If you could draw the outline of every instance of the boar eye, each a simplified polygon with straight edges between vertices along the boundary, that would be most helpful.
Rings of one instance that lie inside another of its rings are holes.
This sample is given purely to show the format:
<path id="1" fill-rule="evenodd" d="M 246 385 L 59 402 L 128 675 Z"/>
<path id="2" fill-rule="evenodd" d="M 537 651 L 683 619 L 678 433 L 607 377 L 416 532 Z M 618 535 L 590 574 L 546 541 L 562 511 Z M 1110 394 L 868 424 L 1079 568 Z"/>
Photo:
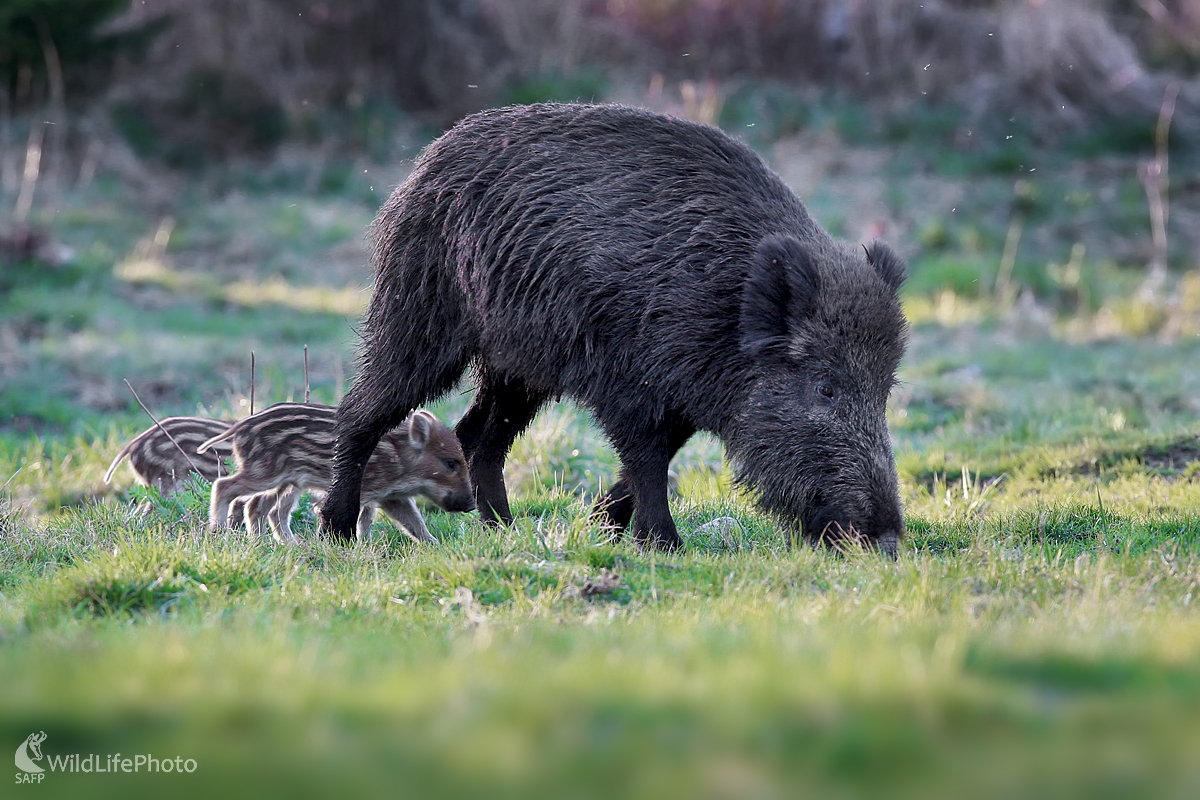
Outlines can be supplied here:
<path id="1" fill-rule="evenodd" d="M 457 459 L 454 459 L 444 459 L 443 463 L 445 467 L 449 472 L 453 473 L 458 471 L 460 463 Z"/>
<path id="2" fill-rule="evenodd" d="M 828 400 L 833 400 L 835 396 L 835 392 L 833 388 L 829 383 L 822 382 L 817 385 L 817 392 L 824 398 Z"/>

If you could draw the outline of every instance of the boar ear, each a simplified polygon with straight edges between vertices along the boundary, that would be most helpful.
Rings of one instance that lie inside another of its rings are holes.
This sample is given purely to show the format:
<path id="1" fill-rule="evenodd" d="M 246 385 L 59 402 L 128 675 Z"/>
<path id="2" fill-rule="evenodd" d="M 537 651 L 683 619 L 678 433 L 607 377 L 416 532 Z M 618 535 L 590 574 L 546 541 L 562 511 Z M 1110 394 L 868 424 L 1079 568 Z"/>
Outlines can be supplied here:
<path id="1" fill-rule="evenodd" d="M 408 422 L 408 436 L 409 442 L 413 449 L 419 451 L 424 449 L 429 438 L 431 416 L 426 410 L 416 410 L 410 416 Z"/>
<path id="2" fill-rule="evenodd" d="M 873 241 L 870 246 L 863 245 L 868 261 L 877 270 L 881 277 L 893 291 L 898 291 L 906 277 L 906 267 L 904 261 L 888 246 L 880 241 Z"/>
<path id="3" fill-rule="evenodd" d="M 753 258 L 744 284 L 739 327 L 742 351 L 750 355 L 757 355 L 768 349 L 786 345 L 790 322 L 800 322 L 812 313 L 821 282 L 810 257 L 794 237 L 768 236 L 761 241 Z"/>

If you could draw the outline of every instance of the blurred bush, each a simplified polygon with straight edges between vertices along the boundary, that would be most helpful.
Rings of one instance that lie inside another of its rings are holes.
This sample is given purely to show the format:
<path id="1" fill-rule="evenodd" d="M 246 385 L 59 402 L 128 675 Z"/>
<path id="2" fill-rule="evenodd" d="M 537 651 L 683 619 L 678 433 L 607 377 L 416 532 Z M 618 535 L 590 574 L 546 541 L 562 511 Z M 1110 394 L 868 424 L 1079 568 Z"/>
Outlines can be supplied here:
<path id="1" fill-rule="evenodd" d="M 782 110 L 781 133 L 804 124 L 804 110 L 790 99 L 815 90 L 868 101 L 881 116 L 900 108 L 947 109 L 928 134 L 966 152 L 979 143 L 959 132 L 988 123 L 1021 120 L 1037 143 L 1087 136 L 1094 146 L 1147 142 L 1168 84 L 1181 86 L 1172 128 L 1179 142 L 1200 135 L 1200 85 L 1188 79 L 1200 65 L 1200 0 L 807 0 L 145 0 L 7 0 L 0 9 L 0 74 L 6 96 L 38 101 L 56 52 L 65 76 L 116 109 L 116 125 L 139 152 L 180 163 L 270 148 L 290 135 L 329 141 L 331 126 L 346 128 L 340 147 L 358 143 L 386 158 L 387 129 L 405 119 L 444 128 L 468 112 L 500 103 L 536 99 L 600 99 L 610 85 L 653 87 L 666 80 L 718 87 L 714 118 L 729 87 L 742 93 L 725 113 L 735 121 L 771 109 Z M 117 65 L 117 71 L 94 69 L 99 62 Z"/>
<path id="2" fill-rule="evenodd" d="M 5 107 L 21 109 L 46 102 L 58 89 L 93 90 L 103 83 L 117 55 L 142 52 L 163 26 L 163 20 L 148 15 L 135 25 L 113 26 L 114 21 L 128 10 L 131 0 L 5 0 L 0 6 L 0 97 Z"/>
<path id="3" fill-rule="evenodd" d="M 367 151 L 379 159 L 391 155 L 386 140 L 404 112 L 423 122 L 443 127 L 464 114 L 492 104 L 506 75 L 507 45 L 479 3 L 462 0 L 344 0 L 335 3 L 312 0 L 152 0 L 129 10 L 121 23 L 136 26 L 163 16 L 172 22 L 150 47 L 146 64 L 128 63 L 107 96 L 115 125 L 140 156 L 159 158 L 178 166 L 193 166 L 238 153 L 266 152 L 290 136 Z"/>

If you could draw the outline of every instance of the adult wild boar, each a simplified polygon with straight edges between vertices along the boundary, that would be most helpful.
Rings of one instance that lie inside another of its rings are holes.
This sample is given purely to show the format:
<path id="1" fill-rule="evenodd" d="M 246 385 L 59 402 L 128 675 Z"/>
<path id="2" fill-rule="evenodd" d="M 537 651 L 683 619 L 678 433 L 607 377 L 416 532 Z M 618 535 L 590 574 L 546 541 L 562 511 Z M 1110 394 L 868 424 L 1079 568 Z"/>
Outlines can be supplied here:
<path id="1" fill-rule="evenodd" d="M 614 105 L 541 104 L 485 111 L 465 119 L 421 152 L 409 177 L 385 203 L 374 223 L 376 286 L 362 329 L 359 374 L 338 410 L 332 483 L 323 510 L 325 527 L 344 539 L 353 536 L 363 465 L 382 435 L 416 407 L 446 393 L 472 364 L 477 387 L 473 404 L 457 427 L 484 520 L 512 520 L 501 471 L 511 443 L 547 401 L 565 394 L 591 410 L 621 458 L 621 477 L 597 503 L 597 512 L 617 528 L 632 524 L 637 542 L 669 549 L 682 544 L 667 504 L 668 464 L 674 453 L 698 430 L 720 437 L 741 481 L 766 509 L 811 540 L 866 539 L 893 555 L 904 528 L 885 410 L 908 330 L 896 294 L 906 272 L 902 261 L 882 243 L 860 250 L 839 245 L 813 221 L 797 198 L 752 150 L 712 127 Z"/>

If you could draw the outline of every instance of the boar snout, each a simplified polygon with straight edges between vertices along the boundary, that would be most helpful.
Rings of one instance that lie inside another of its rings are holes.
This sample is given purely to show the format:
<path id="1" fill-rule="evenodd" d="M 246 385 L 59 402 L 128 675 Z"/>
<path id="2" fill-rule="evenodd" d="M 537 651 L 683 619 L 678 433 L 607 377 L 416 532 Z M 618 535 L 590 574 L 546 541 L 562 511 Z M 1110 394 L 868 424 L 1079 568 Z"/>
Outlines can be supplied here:
<path id="1" fill-rule="evenodd" d="M 900 534 L 895 531 L 888 531 L 879 536 L 875 543 L 883 555 L 888 557 L 894 560 L 897 556 Z"/>
<path id="2" fill-rule="evenodd" d="M 873 502 L 868 500 L 856 509 L 849 509 L 827 502 L 825 493 L 817 491 L 800 516 L 804 535 L 812 541 L 819 541 L 833 548 L 874 548 L 887 557 L 895 559 L 904 530 L 902 514 L 898 504 L 885 500 Z"/>

